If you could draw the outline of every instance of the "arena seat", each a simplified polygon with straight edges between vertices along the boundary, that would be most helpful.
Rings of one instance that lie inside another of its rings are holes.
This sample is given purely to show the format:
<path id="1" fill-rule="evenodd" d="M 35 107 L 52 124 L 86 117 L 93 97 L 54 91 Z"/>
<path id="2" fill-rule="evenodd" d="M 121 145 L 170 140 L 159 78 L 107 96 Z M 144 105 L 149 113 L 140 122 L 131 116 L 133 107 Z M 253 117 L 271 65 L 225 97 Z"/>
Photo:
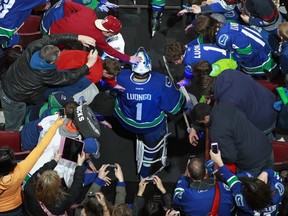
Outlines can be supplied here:
<path id="1" fill-rule="evenodd" d="M 42 38 L 42 33 L 40 30 L 41 17 L 37 15 L 30 15 L 23 25 L 18 31 L 18 33 L 20 37 L 20 45 L 24 48 L 26 48 L 31 42 L 36 40 Z"/>
<path id="2" fill-rule="evenodd" d="M 277 141 L 273 141 L 272 143 L 274 154 L 274 170 L 279 171 L 286 169 L 288 169 L 288 142 Z"/>
<path id="3" fill-rule="evenodd" d="M 22 151 L 21 146 L 21 139 L 20 132 L 18 131 L 0 131 L 0 147 L 7 146 L 9 146 L 14 152 L 16 161 L 17 160 L 22 160 L 28 155 L 30 151 Z"/>

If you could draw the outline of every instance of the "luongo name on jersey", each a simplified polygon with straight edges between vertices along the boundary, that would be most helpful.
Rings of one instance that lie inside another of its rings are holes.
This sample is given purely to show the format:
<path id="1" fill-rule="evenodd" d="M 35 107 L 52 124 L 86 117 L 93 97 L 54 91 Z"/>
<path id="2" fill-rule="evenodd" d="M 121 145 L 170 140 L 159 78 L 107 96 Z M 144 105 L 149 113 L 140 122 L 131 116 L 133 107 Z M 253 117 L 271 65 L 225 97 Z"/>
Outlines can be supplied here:
<path id="1" fill-rule="evenodd" d="M 179 113 L 185 101 L 185 98 L 181 92 L 173 86 L 173 84 L 170 78 L 162 74 L 155 72 L 150 72 L 148 79 L 144 82 L 135 82 L 133 79 L 133 72 L 128 69 L 123 69 L 118 76 L 117 79 L 118 84 L 125 87 L 125 91 L 118 94 L 115 103 L 115 107 L 114 109 L 116 117 L 124 127 L 136 133 L 145 133 L 153 131 L 162 121 L 166 120 L 166 112 L 173 114 Z"/>

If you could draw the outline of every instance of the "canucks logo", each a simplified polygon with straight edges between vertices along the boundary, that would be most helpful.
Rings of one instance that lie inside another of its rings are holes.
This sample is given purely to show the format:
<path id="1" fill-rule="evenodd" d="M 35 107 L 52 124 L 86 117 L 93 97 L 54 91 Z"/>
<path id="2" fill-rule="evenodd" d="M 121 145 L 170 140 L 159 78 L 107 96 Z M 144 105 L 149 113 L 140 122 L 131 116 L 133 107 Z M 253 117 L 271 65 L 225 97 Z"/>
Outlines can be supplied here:
<path id="1" fill-rule="evenodd" d="M 239 206 L 244 206 L 243 196 L 241 194 L 237 194 L 235 197 L 235 201 L 238 207 Z"/>
<path id="2" fill-rule="evenodd" d="M 218 40 L 219 45 L 224 46 L 226 46 L 227 41 L 229 37 L 227 34 L 224 34 L 220 36 Z"/>
<path id="3" fill-rule="evenodd" d="M 280 192 L 278 193 L 282 196 L 284 193 L 284 187 L 282 183 L 277 182 L 275 185 L 275 188 Z"/>
<path id="4" fill-rule="evenodd" d="M 235 12 L 233 10 L 225 13 L 224 12 L 225 17 L 230 18 L 235 17 Z"/>
<path id="5" fill-rule="evenodd" d="M 166 81 L 165 85 L 170 88 L 172 86 L 172 82 L 170 78 L 166 76 Z"/>

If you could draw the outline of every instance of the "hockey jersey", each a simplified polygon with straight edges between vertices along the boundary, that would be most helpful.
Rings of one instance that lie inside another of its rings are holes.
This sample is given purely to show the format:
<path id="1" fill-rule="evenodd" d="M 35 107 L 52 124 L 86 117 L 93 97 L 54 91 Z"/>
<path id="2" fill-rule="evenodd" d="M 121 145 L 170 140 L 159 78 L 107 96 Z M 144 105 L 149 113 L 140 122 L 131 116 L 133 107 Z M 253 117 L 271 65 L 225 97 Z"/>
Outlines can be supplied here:
<path id="1" fill-rule="evenodd" d="M 188 46 L 185 52 L 183 62 L 184 65 L 189 65 L 193 66 L 196 63 L 202 60 L 206 60 L 210 63 L 212 64 L 217 61 L 221 59 L 229 59 L 231 58 L 231 54 L 230 52 L 218 47 L 218 46 L 211 44 L 206 44 L 192 45 L 188 44 Z"/>
<path id="2" fill-rule="evenodd" d="M 238 24 L 239 20 L 239 15 L 240 13 L 238 5 L 236 3 L 234 4 L 227 4 L 225 0 L 217 0 L 212 3 L 213 4 L 202 6 L 201 7 L 201 13 L 220 13 L 224 15 L 227 21 L 237 22 Z"/>
<path id="3" fill-rule="evenodd" d="M 120 73 L 117 77 L 118 84 L 125 87 L 125 91 L 119 93 L 115 101 L 114 113 L 116 117 L 122 125 L 125 128 L 135 133 L 148 133 L 154 131 L 157 126 L 164 121 L 166 121 L 166 112 L 173 114 L 178 113 L 181 109 L 185 102 L 185 98 L 181 92 L 173 86 L 173 84 L 170 78 L 162 74 L 150 71 L 148 79 L 144 82 L 135 82 L 133 79 L 133 72 L 129 69 L 122 69 Z"/>
<path id="4" fill-rule="evenodd" d="M 42 32 L 44 35 L 49 33 L 50 25 L 51 27 L 52 23 L 64 17 L 64 0 L 61 0 L 56 3 L 43 14 L 42 19 L 40 26 L 40 28 Z"/>
<path id="5" fill-rule="evenodd" d="M 199 188 L 206 184 L 208 179 L 203 180 L 200 184 L 198 188 L 192 187 L 190 185 L 189 179 L 185 176 L 181 176 L 177 183 L 176 188 L 174 192 L 173 201 L 175 205 L 181 207 L 185 213 L 189 216 L 202 215 L 208 215 L 211 209 L 215 194 L 215 184 L 219 184 L 220 194 L 220 201 L 218 211 L 218 216 L 224 216 L 231 215 L 231 212 L 234 208 L 233 196 L 228 186 L 221 182 L 217 182 L 209 187 L 201 189 Z"/>
<path id="6" fill-rule="evenodd" d="M 212 65 L 216 62 L 220 60 L 225 60 L 226 64 L 229 69 L 236 69 L 237 67 L 237 63 L 232 59 L 231 54 L 230 52 L 218 47 L 218 46 L 211 44 L 202 44 L 194 45 L 193 42 L 191 44 L 189 43 L 184 55 L 183 63 L 185 66 L 185 70 L 184 74 L 186 79 L 191 79 L 193 71 L 192 70 L 192 66 L 198 62 L 202 60 L 206 60 Z M 221 73 L 221 67 L 214 67 L 213 70 L 213 74 L 217 74 L 217 75 Z"/>
<path id="7" fill-rule="evenodd" d="M 232 53 L 233 57 L 237 62 L 246 72 L 257 73 L 261 72 L 262 74 L 264 70 L 269 71 L 277 66 L 272 58 L 271 51 L 268 44 L 266 43 L 258 32 L 242 25 L 235 23 L 230 23 L 226 22 L 219 30 L 216 36 L 216 41 L 217 45 L 223 49 L 227 49 Z"/>
<path id="8" fill-rule="evenodd" d="M 48 0 L 32 0 L 34 1 L 28 0 L 6 0 L 4 1 L 0 1 L 0 33 L 1 31 L 0 38 L 0 44 L 4 47 L 6 47 L 16 30 L 18 30 L 24 22 L 30 15 L 32 11 L 32 8 L 50 1 Z"/>
<path id="9" fill-rule="evenodd" d="M 281 43 L 279 48 L 280 54 L 280 68 L 283 73 L 286 74 L 288 73 L 288 67 L 287 63 L 288 57 L 288 42 L 286 41 L 285 41 Z"/>
<path id="10" fill-rule="evenodd" d="M 274 195 L 273 196 L 273 204 L 267 208 L 264 209 L 260 212 L 255 211 L 250 208 L 245 201 L 244 197 L 243 196 L 243 189 L 241 181 L 239 181 L 238 177 L 233 174 L 226 166 L 223 166 L 219 168 L 221 175 L 227 182 L 234 196 L 234 197 L 236 204 L 240 209 L 240 211 L 237 211 L 237 215 L 241 216 L 248 215 L 253 215 L 257 216 L 264 215 L 269 215 L 274 216 L 278 214 L 279 206 L 280 203 L 282 199 L 284 192 L 284 185 L 283 185 L 279 176 L 278 173 L 272 170 L 265 170 L 263 171 L 268 173 L 268 184 L 270 184 L 271 191 L 275 191 Z M 244 173 L 239 173 L 238 176 L 252 177 L 256 177 L 258 176 L 253 173 L 249 172 L 242 172 Z"/>

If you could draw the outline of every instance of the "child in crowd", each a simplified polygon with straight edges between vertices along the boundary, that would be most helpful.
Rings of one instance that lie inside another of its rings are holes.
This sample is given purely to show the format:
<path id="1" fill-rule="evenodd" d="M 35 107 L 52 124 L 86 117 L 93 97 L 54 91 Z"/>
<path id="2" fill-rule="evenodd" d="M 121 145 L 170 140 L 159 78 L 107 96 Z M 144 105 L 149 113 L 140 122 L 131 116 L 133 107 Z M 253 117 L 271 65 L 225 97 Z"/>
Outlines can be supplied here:
<path id="1" fill-rule="evenodd" d="M 279 48 L 280 56 L 280 70 L 283 72 L 281 73 L 287 74 L 288 72 L 288 63 L 287 65 L 288 57 L 288 22 L 282 22 L 278 27 L 278 36 L 279 36 L 281 40 Z M 287 81 L 287 78 L 286 79 Z"/>

